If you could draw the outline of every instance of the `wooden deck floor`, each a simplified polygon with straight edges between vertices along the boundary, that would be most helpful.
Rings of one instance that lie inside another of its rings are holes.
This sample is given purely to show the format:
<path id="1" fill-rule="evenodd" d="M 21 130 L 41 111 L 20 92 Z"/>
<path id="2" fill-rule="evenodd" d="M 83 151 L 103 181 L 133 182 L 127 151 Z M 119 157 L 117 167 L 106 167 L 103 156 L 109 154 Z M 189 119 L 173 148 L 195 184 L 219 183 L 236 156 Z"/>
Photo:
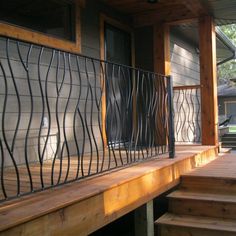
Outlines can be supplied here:
<path id="1" fill-rule="evenodd" d="M 113 171 L 114 168 L 121 168 L 127 164 L 127 153 L 124 151 L 115 151 L 115 158 L 112 152 L 110 154 L 106 151 L 103 158 L 101 152 L 98 158 L 95 152 L 93 157 L 87 156 L 83 157 L 83 161 L 79 161 L 77 157 L 64 158 L 62 161 L 56 159 L 54 165 L 51 159 L 43 162 L 42 169 L 39 162 L 31 163 L 29 165 L 30 176 L 25 164 L 20 165 L 18 166 L 20 191 L 18 192 L 22 195 L 32 192 L 31 189 L 30 175 L 32 182 L 32 187 L 33 191 L 39 191 L 42 187 L 47 188 L 53 185 L 62 184 L 66 182 L 69 182 L 87 177 L 107 171 Z M 17 177 L 15 169 L 12 167 L 6 167 L 3 172 L 3 179 L 4 187 L 7 198 L 11 198 L 17 196 Z M 142 159 L 143 156 L 146 159 L 151 159 L 144 154 L 139 151 L 135 155 L 137 161 Z M 0 201 L 5 199 L 2 184 L 0 184 Z M 154 158 L 166 158 L 167 154 L 157 156 Z M 133 159 L 134 157 L 134 152 L 130 152 Z M 134 162 L 129 164 L 133 165 L 138 163 Z"/>
<path id="2" fill-rule="evenodd" d="M 0 235 L 87 235 L 114 220 L 144 204 L 164 192 L 177 185 L 180 181 L 180 176 L 190 170 L 203 165 L 216 158 L 217 148 L 210 146 L 178 146 L 176 152 L 176 158 L 170 160 L 167 156 L 156 159 L 152 159 L 136 164 L 132 166 L 91 178 L 78 181 L 55 188 L 36 193 L 13 200 L 4 202 L 0 204 Z"/>

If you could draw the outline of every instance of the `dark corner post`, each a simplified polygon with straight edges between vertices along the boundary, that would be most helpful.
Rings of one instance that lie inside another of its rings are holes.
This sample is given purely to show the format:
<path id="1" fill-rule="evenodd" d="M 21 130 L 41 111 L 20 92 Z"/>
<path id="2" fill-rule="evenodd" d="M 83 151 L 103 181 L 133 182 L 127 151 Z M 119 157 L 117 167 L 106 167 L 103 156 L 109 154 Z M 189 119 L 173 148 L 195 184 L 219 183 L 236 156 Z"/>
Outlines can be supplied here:
<path id="1" fill-rule="evenodd" d="M 168 140 L 169 156 L 170 158 L 174 158 L 175 156 L 175 141 L 174 126 L 174 122 L 173 105 L 173 81 L 172 76 L 166 76 L 167 80 L 167 84 L 168 102 L 168 110 L 169 114 L 168 119 L 168 125 L 169 129 Z"/>

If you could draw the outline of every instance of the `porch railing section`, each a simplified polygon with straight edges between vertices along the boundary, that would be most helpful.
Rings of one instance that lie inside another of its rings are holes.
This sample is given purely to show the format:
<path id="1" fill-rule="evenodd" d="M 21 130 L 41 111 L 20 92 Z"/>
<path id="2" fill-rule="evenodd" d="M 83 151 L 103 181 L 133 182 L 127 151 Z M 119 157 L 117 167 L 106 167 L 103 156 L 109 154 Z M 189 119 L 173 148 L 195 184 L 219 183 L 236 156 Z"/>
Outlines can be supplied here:
<path id="1" fill-rule="evenodd" d="M 8 38 L 0 37 L 0 109 L 0 125 L 0 165 L 1 169 L 0 182 L 0 199 L 4 200 L 49 188 L 121 167 L 166 153 L 173 157 L 174 153 L 174 142 L 172 128 L 172 114 L 170 108 L 172 104 L 170 79 L 164 76 L 126 66 L 103 61 L 88 57 L 28 43 Z"/>
<path id="2" fill-rule="evenodd" d="M 200 97 L 201 93 L 201 89 L 200 85 L 190 85 L 188 86 L 177 86 L 173 88 L 174 92 L 174 119 L 175 141 L 178 143 L 201 143 L 201 99 Z"/>

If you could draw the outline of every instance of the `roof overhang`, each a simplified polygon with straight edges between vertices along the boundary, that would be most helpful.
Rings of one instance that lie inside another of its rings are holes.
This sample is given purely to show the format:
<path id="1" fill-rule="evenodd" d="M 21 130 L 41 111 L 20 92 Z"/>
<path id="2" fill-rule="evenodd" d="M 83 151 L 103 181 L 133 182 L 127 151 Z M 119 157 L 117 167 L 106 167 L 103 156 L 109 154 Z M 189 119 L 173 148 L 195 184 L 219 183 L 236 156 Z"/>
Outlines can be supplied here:
<path id="1" fill-rule="evenodd" d="M 133 19 L 134 26 L 150 25 L 155 23 L 159 21 L 169 23 L 181 21 L 197 18 L 204 15 L 210 15 L 214 17 L 216 25 L 220 25 L 236 23 L 236 1 L 228 0 L 163 0 L 159 0 L 155 3 L 149 3 L 148 0 L 101 0 L 113 8 L 125 14 L 132 15 Z"/>

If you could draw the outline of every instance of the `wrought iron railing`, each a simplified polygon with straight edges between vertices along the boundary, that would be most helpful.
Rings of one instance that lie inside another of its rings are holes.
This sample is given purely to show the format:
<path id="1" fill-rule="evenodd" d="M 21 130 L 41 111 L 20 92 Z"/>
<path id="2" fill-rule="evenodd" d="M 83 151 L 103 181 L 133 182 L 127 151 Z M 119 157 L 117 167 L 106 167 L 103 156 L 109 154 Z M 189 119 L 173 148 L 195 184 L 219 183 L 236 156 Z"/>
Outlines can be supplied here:
<path id="1" fill-rule="evenodd" d="M 178 86 L 173 88 L 174 92 L 174 119 L 175 141 L 178 143 L 201 143 L 201 100 L 200 95 L 201 89 L 200 85 L 191 85 L 189 86 Z"/>
<path id="2" fill-rule="evenodd" d="M 0 180 L 1 186 L 0 199 L 4 200 L 66 183 L 97 174 L 169 152 L 172 158 L 174 155 L 174 136 L 170 129 L 173 125 L 171 106 L 172 106 L 172 91 L 170 78 L 164 76 L 122 65 L 116 64 L 37 45 L 27 43 L 12 39 L 1 37 L 0 42 L 0 105 L 1 110 L 0 151 L 1 171 Z"/>

